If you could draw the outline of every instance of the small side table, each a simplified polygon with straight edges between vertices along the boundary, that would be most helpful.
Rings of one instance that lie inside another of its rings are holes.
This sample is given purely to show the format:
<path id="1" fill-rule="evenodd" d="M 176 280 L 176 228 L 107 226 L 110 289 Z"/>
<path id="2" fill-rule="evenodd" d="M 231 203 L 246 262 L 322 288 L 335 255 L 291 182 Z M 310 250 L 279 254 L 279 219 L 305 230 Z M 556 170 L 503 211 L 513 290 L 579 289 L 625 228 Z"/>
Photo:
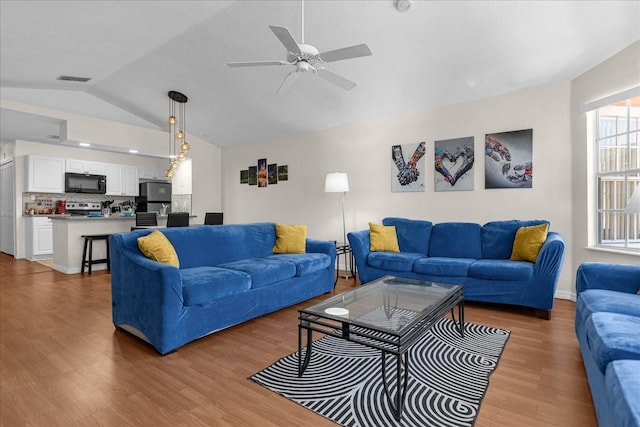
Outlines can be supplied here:
<path id="1" fill-rule="evenodd" d="M 349 244 L 344 242 L 333 241 L 336 246 L 336 258 L 337 262 L 336 271 L 336 277 L 335 282 L 336 284 L 339 276 L 339 260 L 341 255 L 345 256 L 344 257 L 344 265 L 348 270 L 343 277 L 346 279 L 353 278 L 355 281 L 356 277 L 355 264 L 352 251 Z"/>

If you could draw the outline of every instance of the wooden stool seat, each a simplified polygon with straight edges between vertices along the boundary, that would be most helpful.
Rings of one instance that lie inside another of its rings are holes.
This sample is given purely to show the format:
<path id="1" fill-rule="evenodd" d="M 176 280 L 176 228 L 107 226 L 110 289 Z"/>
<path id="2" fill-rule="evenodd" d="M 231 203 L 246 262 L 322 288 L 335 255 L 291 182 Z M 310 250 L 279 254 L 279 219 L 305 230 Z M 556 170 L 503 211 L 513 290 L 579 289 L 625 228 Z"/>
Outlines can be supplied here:
<path id="1" fill-rule="evenodd" d="M 91 275 L 92 273 L 92 265 L 106 263 L 107 265 L 107 269 L 110 270 L 109 243 L 109 234 L 97 234 L 95 235 L 81 235 L 84 239 L 83 258 L 82 260 L 81 273 L 84 273 L 86 266 L 88 269 L 88 274 Z M 93 257 L 93 240 L 106 240 L 106 258 L 94 260 Z"/>

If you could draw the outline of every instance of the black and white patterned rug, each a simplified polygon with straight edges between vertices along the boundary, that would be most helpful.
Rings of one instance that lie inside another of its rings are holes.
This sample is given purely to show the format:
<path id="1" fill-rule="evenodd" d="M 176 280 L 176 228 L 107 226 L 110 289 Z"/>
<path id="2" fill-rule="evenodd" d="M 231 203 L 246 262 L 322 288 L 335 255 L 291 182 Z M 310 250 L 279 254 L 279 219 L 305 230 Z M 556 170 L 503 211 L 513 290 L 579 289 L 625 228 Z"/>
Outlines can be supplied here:
<path id="1" fill-rule="evenodd" d="M 449 427 L 472 426 L 475 422 L 481 402 L 487 390 L 490 375 L 495 369 L 511 332 L 505 330 L 469 323 L 465 323 L 465 337 L 461 338 L 455 323 L 448 319 L 442 319 L 431 328 L 426 335 L 409 350 L 410 366 L 405 408 L 400 422 L 395 420 L 389 407 L 381 379 L 381 358 L 380 351 L 327 335 L 314 342 L 311 361 L 302 378 L 297 376 L 298 356 L 296 351 L 249 378 L 259 384 L 343 426 L 445 426 Z M 387 357 L 387 363 L 392 363 L 391 370 L 395 365 L 395 357 Z"/>

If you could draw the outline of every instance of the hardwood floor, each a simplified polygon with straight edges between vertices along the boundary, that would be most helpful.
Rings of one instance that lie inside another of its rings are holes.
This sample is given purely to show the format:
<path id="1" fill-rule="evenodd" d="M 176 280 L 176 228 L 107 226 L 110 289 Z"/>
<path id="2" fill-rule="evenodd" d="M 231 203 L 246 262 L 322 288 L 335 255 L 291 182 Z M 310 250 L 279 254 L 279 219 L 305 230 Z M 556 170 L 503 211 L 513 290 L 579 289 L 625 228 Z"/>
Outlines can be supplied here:
<path id="1" fill-rule="evenodd" d="M 247 378 L 281 357 L 297 350 L 297 310 L 327 297 L 322 296 L 211 335 L 191 343 L 164 357 L 159 356 L 149 345 L 126 333 L 115 330 L 111 321 L 110 275 L 104 271 L 94 272 L 93 276 L 65 275 L 40 264 L 0 254 L 0 426 L 41 426 L 331 426 L 335 424 L 261 387 Z M 497 369 L 490 378 L 490 386 L 481 406 L 476 426 L 597 426 L 596 419 L 573 326 L 575 303 L 557 299 L 550 321 L 535 317 L 531 310 L 504 306 L 467 303 L 465 313 L 466 321 L 509 329 L 511 335 Z M 355 286 L 353 280 L 340 279 L 336 291 L 341 292 Z"/>

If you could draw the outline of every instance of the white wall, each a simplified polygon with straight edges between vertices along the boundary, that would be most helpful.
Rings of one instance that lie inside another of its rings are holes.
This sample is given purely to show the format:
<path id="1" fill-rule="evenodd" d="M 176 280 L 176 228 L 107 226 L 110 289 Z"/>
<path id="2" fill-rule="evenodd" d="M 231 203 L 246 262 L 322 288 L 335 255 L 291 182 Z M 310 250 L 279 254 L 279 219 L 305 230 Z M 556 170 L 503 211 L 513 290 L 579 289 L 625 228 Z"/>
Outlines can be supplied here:
<path id="1" fill-rule="evenodd" d="M 574 251 L 571 269 L 574 274 L 580 264 L 589 261 L 597 261 L 617 263 L 640 263 L 640 257 L 631 255 L 592 249 L 588 249 L 588 231 L 595 231 L 593 219 L 589 220 L 589 214 L 593 208 L 595 196 L 588 186 L 594 183 L 593 168 L 593 156 L 587 146 L 588 133 L 593 133 L 587 123 L 587 114 L 581 112 L 582 107 L 587 103 L 608 97 L 640 85 L 640 40 L 599 65 L 581 75 L 571 83 L 571 113 L 572 147 L 571 156 L 572 178 L 573 243 Z"/>
<path id="2" fill-rule="evenodd" d="M 294 224 L 307 224 L 310 238 L 341 240 L 342 228 L 339 193 L 324 193 L 324 179 L 327 172 L 348 172 L 351 191 L 346 196 L 347 231 L 368 228 L 368 221 L 379 222 L 387 215 L 430 220 L 434 222 L 463 221 L 483 223 L 494 220 L 515 219 L 548 219 L 551 223 L 551 229 L 560 233 L 567 243 L 567 255 L 559 286 L 559 295 L 567 297 L 573 287 L 570 272 L 572 248 L 571 190 L 570 84 L 566 83 L 528 90 L 484 100 L 434 109 L 350 125 L 264 144 L 230 147 L 223 150 L 223 202 L 226 222 L 271 221 Z M 484 189 L 484 137 L 486 133 L 518 130 L 533 128 L 534 185 L 532 189 Z M 468 136 L 475 137 L 474 191 L 434 192 L 433 150 L 435 141 Z M 422 141 L 427 142 L 425 192 L 415 193 L 391 193 L 391 146 L 395 144 L 416 144 Z M 288 164 L 290 180 L 263 188 L 239 183 L 240 170 L 255 164 L 258 158 L 267 158 L 268 163 Z"/>

